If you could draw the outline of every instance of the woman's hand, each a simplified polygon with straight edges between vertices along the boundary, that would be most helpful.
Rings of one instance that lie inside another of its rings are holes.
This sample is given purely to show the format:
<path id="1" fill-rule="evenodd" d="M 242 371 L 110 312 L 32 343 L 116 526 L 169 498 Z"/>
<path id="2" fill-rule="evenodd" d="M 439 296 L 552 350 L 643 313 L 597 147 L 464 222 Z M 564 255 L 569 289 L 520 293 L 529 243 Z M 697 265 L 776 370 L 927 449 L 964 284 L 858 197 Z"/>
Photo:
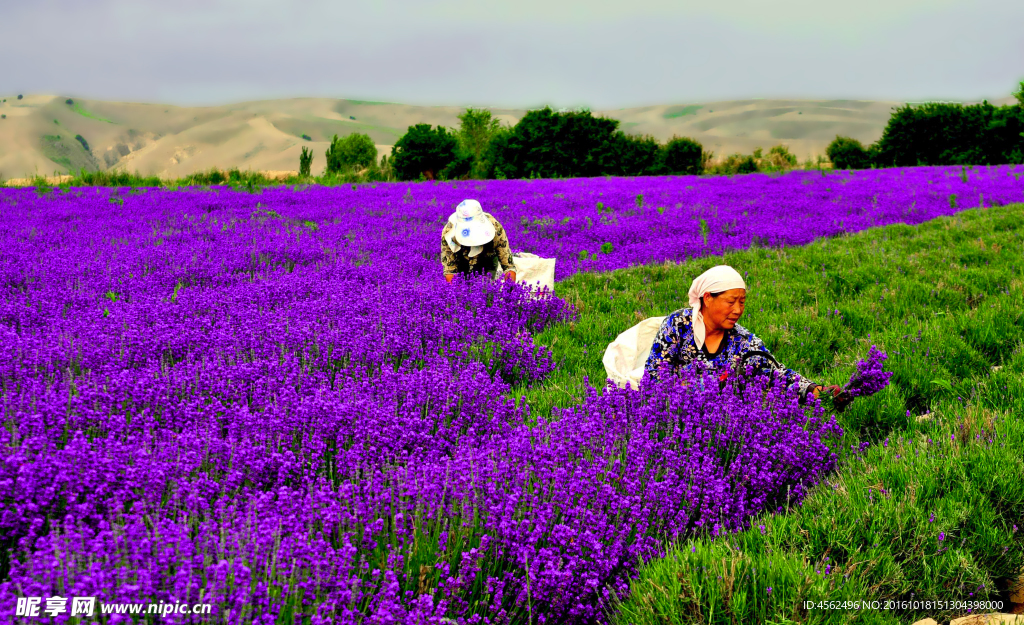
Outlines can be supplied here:
<path id="1" fill-rule="evenodd" d="M 853 397 L 842 388 L 836 385 L 825 386 L 819 385 L 813 391 L 815 398 L 818 399 L 821 392 L 828 392 L 833 398 L 833 405 L 838 412 L 843 412 L 848 405 L 853 401 Z"/>
<path id="2" fill-rule="evenodd" d="M 813 391 L 815 398 L 819 398 L 819 396 L 822 391 L 826 391 L 834 397 L 837 397 L 843 393 L 843 389 L 836 385 L 831 385 L 827 386 L 817 385 Z"/>
<path id="3" fill-rule="evenodd" d="M 508 271 L 504 273 L 504 278 L 507 280 L 514 282 L 516 281 L 516 272 L 514 271 Z"/>

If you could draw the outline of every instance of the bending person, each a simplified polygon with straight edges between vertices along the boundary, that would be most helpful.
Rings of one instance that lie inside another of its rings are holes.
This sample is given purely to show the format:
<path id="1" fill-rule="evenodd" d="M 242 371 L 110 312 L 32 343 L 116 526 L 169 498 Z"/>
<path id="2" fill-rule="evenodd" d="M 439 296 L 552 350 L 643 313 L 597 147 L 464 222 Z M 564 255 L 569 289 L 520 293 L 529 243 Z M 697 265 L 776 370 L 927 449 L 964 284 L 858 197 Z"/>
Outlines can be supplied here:
<path id="1" fill-rule="evenodd" d="M 484 213 L 479 202 L 468 198 L 458 205 L 455 212 L 450 216 L 442 232 L 441 243 L 441 260 L 446 281 L 451 282 L 455 274 L 474 275 L 487 274 L 496 275 L 499 270 L 509 279 L 514 281 L 516 277 L 516 270 L 507 236 L 500 222 L 489 214 Z"/>
<path id="2" fill-rule="evenodd" d="M 846 398 L 839 386 L 825 387 L 801 376 L 791 369 L 778 367 L 761 339 L 737 323 L 744 311 L 746 296 L 746 285 L 739 273 L 730 266 L 719 265 L 703 273 L 692 282 L 688 295 L 690 307 L 675 311 L 666 318 L 654 340 L 645 368 L 646 375 L 656 380 L 665 366 L 676 373 L 696 362 L 702 362 L 717 368 L 730 368 L 741 361 L 744 354 L 762 352 L 768 356 L 759 358 L 763 366 L 771 367 L 784 377 L 787 386 L 797 383 L 801 403 L 811 392 L 816 398 L 823 389 L 829 391 L 841 401 Z"/>

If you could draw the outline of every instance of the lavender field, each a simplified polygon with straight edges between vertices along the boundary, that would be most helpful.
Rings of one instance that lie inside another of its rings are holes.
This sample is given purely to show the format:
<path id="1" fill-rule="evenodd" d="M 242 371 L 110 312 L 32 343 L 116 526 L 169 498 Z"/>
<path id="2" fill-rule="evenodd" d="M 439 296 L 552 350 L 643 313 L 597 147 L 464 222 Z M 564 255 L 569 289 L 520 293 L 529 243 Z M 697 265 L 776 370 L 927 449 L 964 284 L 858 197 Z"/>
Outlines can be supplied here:
<path id="1" fill-rule="evenodd" d="M 103 601 L 203 601 L 228 623 L 603 623 L 641 564 L 664 554 L 667 541 L 702 533 L 714 536 L 747 528 L 751 516 L 792 506 L 836 467 L 843 430 L 831 414 L 798 405 L 793 390 L 764 383 L 720 389 L 696 374 L 689 385 L 652 385 L 641 392 L 589 390 L 582 403 L 538 414 L 514 390 L 541 386 L 560 363 L 535 337 L 546 328 L 579 322 L 579 311 L 557 296 L 538 299 L 514 284 L 457 280 L 445 285 L 438 259 L 441 227 L 458 202 L 472 196 L 505 225 L 514 250 L 557 258 L 557 278 L 719 254 L 727 250 L 795 245 L 898 222 L 914 224 L 974 207 L 1024 202 L 1024 166 L 970 169 L 938 168 L 704 178 L 591 179 L 361 185 L 341 188 L 267 188 L 253 194 L 224 188 L 2 190 L 0 233 L 0 497 L 0 614 L 14 614 L 17 596 L 95 596 Z M 187 616 L 171 615 L 164 622 L 190 622 Z M 76 622 L 64 613 L 53 622 Z"/>

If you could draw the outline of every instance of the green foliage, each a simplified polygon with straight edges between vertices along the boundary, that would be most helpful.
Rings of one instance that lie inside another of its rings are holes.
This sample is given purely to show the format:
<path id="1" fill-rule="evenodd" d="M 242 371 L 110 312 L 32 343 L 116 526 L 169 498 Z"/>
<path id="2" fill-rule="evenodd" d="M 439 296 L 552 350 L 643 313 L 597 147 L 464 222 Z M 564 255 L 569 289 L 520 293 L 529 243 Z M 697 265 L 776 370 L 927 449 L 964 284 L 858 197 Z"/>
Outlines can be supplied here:
<path id="1" fill-rule="evenodd" d="M 21 100 L 23 99 L 23 95 L 19 94 L 17 97 L 17 100 Z"/>
<path id="2" fill-rule="evenodd" d="M 6 119 L 6 114 L 2 114 L 1 116 L 0 114 L 0 119 Z"/>
<path id="3" fill-rule="evenodd" d="M 307 134 L 301 134 L 300 137 L 306 141 L 312 141 L 312 138 Z"/>
<path id="4" fill-rule="evenodd" d="M 858 140 L 837 135 L 827 148 L 826 153 L 834 168 L 838 170 L 853 170 L 870 168 L 872 163 L 871 155 Z"/>
<path id="5" fill-rule="evenodd" d="M 492 117 L 491 110 L 468 108 L 459 116 L 460 127 L 456 135 L 460 154 L 456 157 L 459 163 L 452 171 L 460 171 L 468 167 L 467 175 L 473 178 L 485 178 L 490 167 L 487 159 L 493 139 L 501 132 L 502 128 L 499 120 Z"/>
<path id="6" fill-rule="evenodd" d="M 909 427 L 882 446 L 875 446 L 818 487 L 802 504 L 786 514 L 766 515 L 752 520 L 750 530 L 719 540 L 696 538 L 670 547 L 667 557 L 645 565 L 613 622 L 641 625 L 671 622 L 756 623 L 848 623 L 850 611 L 804 610 L 803 601 L 884 601 L 938 597 L 961 600 L 999 600 L 999 587 L 1019 574 L 1024 563 L 1021 532 L 1013 530 L 1024 514 L 1024 483 L 1018 478 L 1024 466 L 1019 450 L 1024 443 L 1024 419 L 980 405 L 988 397 L 966 403 L 954 401 L 942 403 L 943 418 Z M 929 616 L 944 622 L 963 614 L 963 610 L 896 607 L 890 610 L 862 610 L 886 615 L 874 623 L 910 623 Z M 1008 384 L 1008 392 L 1019 393 L 1024 389 L 1018 380 Z M 1003 402 L 1019 410 L 1024 404 L 1018 398 Z M 699 619 L 700 614 L 714 614 L 716 619 Z M 808 612 L 819 618 L 805 621 Z"/>
<path id="7" fill-rule="evenodd" d="M 757 162 L 754 156 L 749 156 L 740 159 L 736 168 L 736 173 L 739 174 L 756 173 L 758 170 Z"/>
<path id="8" fill-rule="evenodd" d="M 67 105 L 73 105 L 75 104 L 73 99 L 69 98 L 65 101 L 66 106 Z"/>
<path id="9" fill-rule="evenodd" d="M 675 175 L 698 175 L 702 173 L 704 168 L 704 155 L 703 146 L 697 141 L 691 138 L 673 136 L 665 146 L 663 154 L 663 168 L 665 173 Z"/>
<path id="10" fill-rule="evenodd" d="M 612 253 L 613 249 L 613 244 L 609 242 L 603 242 L 600 248 L 600 252 L 604 254 L 608 254 Z"/>
<path id="11" fill-rule="evenodd" d="M 1016 106 L 997 107 L 986 102 L 976 105 L 968 105 L 945 103 L 930 103 L 918 106 L 906 105 L 895 110 L 876 145 L 875 163 L 879 166 L 960 165 L 989 165 L 1013 163 L 1024 163 L 1024 145 L 1021 141 L 1021 134 L 1024 130 L 1024 107 Z"/>
<path id="12" fill-rule="evenodd" d="M 300 176 L 307 177 L 311 175 L 311 168 L 313 157 L 313 152 L 303 145 L 300 156 Z"/>
<path id="13" fill-rule="evenodd" d="M 457 159 L 458 142 L 455 136 L 442 126 L 433 129 L 429 124 L 418 124 L 409 127 L 407 133 L 400 138 L 392 148 L 391 164 L 399 180 L 416 180 L 422 178 L 432 180 L 440 176 L 443 171 Z"/>
<path id="14" fill-rule="evenodd" d="M 530 111 L 519 121 L 508 135 L 496 138 L 493 168 L 507 178 L 556 178 L 597 176 L 616 173 L 608 170 L 615 162 L 610 152 L 630 149 L 625 140 L 615 137 L 619 121 L 611 119 L 594 117 L 589 110 L 562 112 L 555 112 L 547 108 Z"/>
<path id="15" fill-rule="evenodd" d="M 1020 107 L 1024 108 L 1024 79 L 1019 83 L 1018 90 L 1013 93 L 1013 94 L 1018 103 Z"/>
<path id="16" fill-rule="evenodd" d="M 136 188 L 143 187 L 159 187 L 164 186 L 164 181 L 154 176 L 146 177 L 138 174 L 115 170 L 101 171 L 87 171 L 83 169 L 76 174 L 74 179 L 69 186 L 103 186 Z"/>
<path id="17" fill-rule="evenodd" d="M 326 153 L 327 164 L 326 169 L 326 174 L 335 174 L 352 169 L 362 169 L 367 168 L 376 163 L 377 157 L 377 150 L 373 141 L 367 134 L 354 133 L 342 138 L 334 135 L 332 142 Z"/>
<path id="18" fill-rule="evenodd" d="M 657 175 L 663 173 L 664 169 L 663 163 L 664 159 L 663 148 L 653 136 L 628 135 L 616 130 L 611 136 L 609 140 L 599 147 L 596 154 L 597 170 L 603 175 L 626 176 Z"/>
<path id="19" fill-rule="evenodd" d="M 88 152 L 90 151 L 90 148 L 88 143 L 85 138 L 80 135 L 81 134 L 77 135 L 76 135 L 75 139 L 81 144 L 84 149 Z"/>
<path id="20" fill-rule="evenodd" d="M 844 384 L 872 343 L 889 353 L 886 369 L 894 372 L 890 387 L 873 397 L 858 399 L 838 419 L 847 434 L 840 449 L 841 470 L 816 487 L 800 508 L 754 520 L 750 531 L 714 538 L 702 533 L 669 545 L 669 556 L 643 565 L 615 620 L 621 623 L 847 623 L 848 612 L 799 612 L 801 599 L 900 599 L 908 597 L 991 598 L 1010 573 L 1024 567 L 1024 532 L 1011 529 L 1024 515 L 1024 455 L 1024 340 L 1024 282 L 1019 277 L 1024 258 L 1024 204 L 963 212 L 916 226 L 894 225 L 799 247 L 757 248 L 683 262 L 631 268 L 603 274 L 578 274 L 557 284 L 557 292 L 580 311 L 577 322 L 550 326 L 534 340 L 549 347 L 560 367 L 540 386 L 513 389 L 509 396 L 523 395 L 534 416 L 576 403 L 585 391 L 581 380 L 586 376 L 597 386 L 604 379 L 603 350 L 618 334 L 644 317 L 660 316 L 687 305 L 684 297 L 693 278 L 715 264 L 729 264 L 744 274 L 749 288 L 743 325 L 764 340 L 782 363 L 823 384 Z M 925 616 L 949 619 L 949 613 L 902 610 L 874 623 L 909 623 Z M 852 455 L 846 449 L 863 441 L 875 444 L 863 455 Z M 944 532 L 949 549 L 940 552 L 939 532 Z"/>
<path id="21" fill-rule="evenodd" d="M 768 171 L 786 171 L 793 168 L 797 165 L 797 157 L 788 151 L 788 147 L 783 145 L 777 145 L 770 148 L 768 155 L 764 158 L 762 169 Z"/>

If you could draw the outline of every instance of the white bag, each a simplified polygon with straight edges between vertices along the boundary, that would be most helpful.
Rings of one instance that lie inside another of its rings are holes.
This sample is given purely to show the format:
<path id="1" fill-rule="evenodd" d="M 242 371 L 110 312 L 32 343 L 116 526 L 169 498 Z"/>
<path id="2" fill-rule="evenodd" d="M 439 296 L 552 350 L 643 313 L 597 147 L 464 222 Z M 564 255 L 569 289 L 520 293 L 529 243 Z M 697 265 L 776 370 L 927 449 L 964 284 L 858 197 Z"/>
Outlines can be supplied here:
<path id="1" fill-rule="evenodd" d="M 616 338 L 606 349 L 602 360 L 609 380 L 623 389 L 628 384 L 635 390 L 644 374 L 644 368 L 655 338 L 666 316 L 648 318 L 619 334 Z"/>
<path id="2" fill-rule="evenodd" d="M 529 285 L 538 291 L 546 287 L 553 294 L 555 282 L 555 265 L 556 259 L 541 258 L 531 253 L 520 252 L 513 255 L 516 268 L 516 283 Z"/>

